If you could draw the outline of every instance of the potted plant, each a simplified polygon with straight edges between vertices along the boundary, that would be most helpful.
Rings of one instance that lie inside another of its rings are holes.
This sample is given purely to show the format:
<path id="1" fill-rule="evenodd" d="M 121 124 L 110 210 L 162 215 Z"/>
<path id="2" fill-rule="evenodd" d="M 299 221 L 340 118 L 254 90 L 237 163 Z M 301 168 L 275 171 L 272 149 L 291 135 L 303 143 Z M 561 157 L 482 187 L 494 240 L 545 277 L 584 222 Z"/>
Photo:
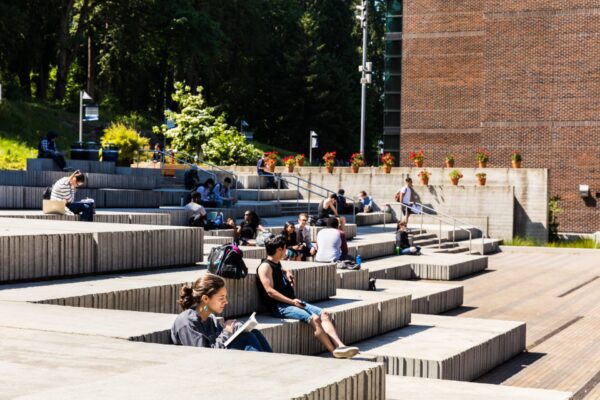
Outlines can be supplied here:
<path id="1" fill-rule="evenodd" d="M 476 154 L 476 160 L 477 158 L 479 164 L 479 168 L 484 168 L 487 166 L 487 162 L 488 162 L 491 155 L 491 154 L 488 150 L 484 149 L 479 149 Z"/>
<path id="2" fill-rule="evenodd" d="M 519 152 L 515 150 L 515 151 L 512 152 L 511 159 L 512 168 L 521 168 L 522 156 Z"/>
<path id="3" fill-rule="evenodd" d="M 422 167 L 423 165 L 424 156 L 424 152 L 425 151 L 421 150 L 417 152 L 410 152 L 409 156 L 410 160 L 413 160 L 415 164 L 416 167 Z"/>
<path id="4" fill-rule="evenodd" d="M 296 165 L 296 158 L 297 157 L 289 155 L 291 156 L 288 156 L 283 159 L 283 164 L 288 167 L 287 168 L 289 173 L 293 173 L 295 165 Z"/>
<path id="5" fill-rule="evenodd" d="M 430 172 L 425 169 L 421 171 L 420 171 L 418 175 L 419 178 L 422 185 L 428 185 L 429 178 L 431 174 Z"/>
<path id="6" fill-rule="evenodd" d="M 480 173 L 476 173 L 476 176 L 478 180 L 478 184 L 481 186 L 484 186 L 486 183 L 487 174 L 482 172 L 478 172 Z"/>
<path id="7" fill-rule="evenodd" d="M 305 155 L 303 154 L 298 154 L 295 156 L 296 166 L 301 167 L 304 165 L 305 157 Z"/>
<path id="8" fill-rule="evenodd" d="M 330 152 L 326 152 L 324 156 L 321 158 L 324 160 L 324 164 L 328 172 L 332 174 L 334 166 L 335 163 L 336 153 L 337 152 L 334 151 Z"/>
<path id="9" fill-rule="evenodd" d="M 454 167 L 455 159 L 454 155 L 450 154 L 447 154 L 445 158 L 445 166 L 448 168 L 452 168 Z"/>
<path id="10" fill-rule="evenodd" d="M 353 153 L 350 158 L 350 162 L 352 173 L 358 173 L 360 167 L 364 166 L 365 164 L 364 154 L 362 153 Z"/>
<path id="11" fill-rule="evenodd" d="M 461 172 L 460 171 L 460 170 L 454 169 L 448 175 L 453 185 L 458 185 L 459 180 L 464 177 L 463 176 Z"/>
<path id="12" fill-rule="evenodd" d="M 275 167 L 277 163 L 278 157 L 278 153 L 274 151 L 272 152 L 266 152 L 265 154 L 267 155 L 266 164 L 270 172 L 274 172 L 275 171 Z"/>
<path id="13" fill-rule="evenodd" d="M 384 154 L 381 157 L 381 161 L 383 165 L 384 173 L 389 174 L 395 161 L 395 157 L 390 153 L 389 152 Z"/>

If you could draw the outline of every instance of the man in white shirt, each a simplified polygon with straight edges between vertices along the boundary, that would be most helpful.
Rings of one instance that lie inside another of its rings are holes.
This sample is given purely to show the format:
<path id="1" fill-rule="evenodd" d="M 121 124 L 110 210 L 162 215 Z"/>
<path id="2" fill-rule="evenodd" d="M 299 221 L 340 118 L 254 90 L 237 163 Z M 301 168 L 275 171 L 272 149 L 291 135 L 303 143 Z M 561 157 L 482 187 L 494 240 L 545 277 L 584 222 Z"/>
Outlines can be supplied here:
<path id="1" fill-rule="evenodd" d="M 190 226 L 198 226 L 203 227 L 206 225 L 206 221 L 207 213 L 204 207 L 200 203 L 200 194 L 197 192 L 193 192 L 191 196 L 191 200 L 185 207 L 186 211 L 188 211 L 189 223 Z"/>
<path id="2" fill-rule="evenodd" d="M 314 256 L 317 251 L 316 245 L 312 243 L 311 239 L 311 235 L 310 228 L 307 223 L 308 223 L 308 214 L 304 213 L 301 213 L 298 218 L 298 224 L 295 225 L 296 230 L 296 234 L 297 240 L 299 244 L 303 245 L 302 250 L 302 259 L 305 260 L 309 256 Z"/>
<path id="3" fill-rule="evenodd" d="M 414 201 L 414 193 L 412 187 L 412 180 L 409 176 L 405 180 L 405 186 L 398 192 L 396 196 L 396 200 L 402 203 L 402 211 L 404 215 L 404 220 L 408 225 L 408 219 L 410 214 L 412 213 L 411 208 Z"/>
<path id="4" fill-rule="evenodd" d="M 339 261 L 342 256 L 341 245 L 342 247 L 342 241 L 340 233 L 338 229 L 339 223 L 338 218 L 329 218 L 327 221 L 327 228 L 320 231 L 317 236 L 317 252 L 315 257 L 315 261 L 320 262 L 328 262 Z"/>

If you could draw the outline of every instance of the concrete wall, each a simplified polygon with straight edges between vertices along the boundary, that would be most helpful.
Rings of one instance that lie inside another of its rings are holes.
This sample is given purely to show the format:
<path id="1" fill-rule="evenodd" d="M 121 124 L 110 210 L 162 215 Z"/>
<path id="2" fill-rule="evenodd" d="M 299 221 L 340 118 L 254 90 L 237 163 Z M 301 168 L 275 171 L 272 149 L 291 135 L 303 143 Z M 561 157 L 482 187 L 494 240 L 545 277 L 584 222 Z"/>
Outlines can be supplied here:
<path id="1" fill-rule="evenodd" d="M 367 191 L 380 205 L 386 202 L 393 202 L 395 193 L 402 187 L 406 176 L 412 176 L 415 190 L 424 204 L 430 204 L 437 210 L 478 226 L 484 225 L 489 218 L 489 234 L 493 237 L 508 239 L 515 235 L 532 237 L 542 241 L 547 239 L 548 189 L 548 169 L 470 168 L 459 168 L 464 177 L 458 187 L 452 187 L 448 177 L 449 169 L 441 168 L 426 168 L 432 174 L 427 187 L 420 185 L 417 175 L 424 168 L 394 168 L 391 174 L 384 174 L 376 167 L 362 168 L 358 174 L 351 174 L 349 168 L 336 167 L 333 174 L 329 174 L 321 167 L 303 167 L 293 171 L 296 175 L 309 180 L 315 184 L 333 190 L 345 188 L 347 195 L 354 196 L 361 190 Z M 487 172 L 487 182 L 485 187 L 477 186 L 476 172 Z M 254 167 L 235 167 L 235 173 L 252 173 Z M 278 167 L 277 172 L 284 172 L 283 167 Z M 306 191 L 303 196 L 308 197 Z"/>

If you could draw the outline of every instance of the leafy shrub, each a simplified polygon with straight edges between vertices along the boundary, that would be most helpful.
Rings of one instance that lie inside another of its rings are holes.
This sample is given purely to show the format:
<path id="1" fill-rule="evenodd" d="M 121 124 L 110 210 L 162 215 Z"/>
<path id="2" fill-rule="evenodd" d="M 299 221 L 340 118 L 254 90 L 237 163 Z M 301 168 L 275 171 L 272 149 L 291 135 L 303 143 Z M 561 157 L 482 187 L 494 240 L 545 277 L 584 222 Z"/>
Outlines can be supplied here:
<path id="1" fill-rule="evenodd" d="M 11 170 L 24 170 L 26 165 L 26 158 L 35 158 L 37 154 L 36 149 L 30 147 L 23 143 L 10 139 L 0 137 L 0 170 L 10 169 Z"/>
<path id="2" fill-rule="evenodd" d="M 251 165 L 256 163 L 262 152 L 247 142 L 244 136 L 233 129 L 224 130 L 209 139 L 208 142 L 201 146 L 204 160 L 219 165 Z"/>
<path id="3" fill-rule="evenodd" d="M 124 164 L 130 164 L 140 149 L 143 148 L 149 144 L 149 139 L 141 137 L 137 131 L 121 123 L 113 123 L 106 129 L 101 141 L 103 147 L 111 143 L 119 147 L 119 161 Z"/>

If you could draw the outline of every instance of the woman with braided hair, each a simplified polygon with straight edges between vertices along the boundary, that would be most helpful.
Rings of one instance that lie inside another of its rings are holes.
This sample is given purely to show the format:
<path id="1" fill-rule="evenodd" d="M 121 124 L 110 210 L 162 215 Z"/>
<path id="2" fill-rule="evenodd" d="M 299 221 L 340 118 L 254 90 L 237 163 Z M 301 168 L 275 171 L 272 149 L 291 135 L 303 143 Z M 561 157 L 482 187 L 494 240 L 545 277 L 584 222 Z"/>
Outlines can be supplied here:
<path id="1" fill-rule="evenodd" d="M 242 333 L 226 347 L 225 344 L 231 335 L 242 325 L 234 320 L 225 321 L 223 327 L 219 322 L 215 314 L 221 314 L 227 304 L 227 291 L 224 280 L 218 276 L 207 273 L 195 281 L 193 285 L 183 285 L 180 290 L 180 298 L 178 302 L 184 311 L 177 317 L 171 330 L 171 337 L 174 344 L 179 345 L 221 349 L 233 349 L 251 351 L 272 352 L 270 345 L 258 329 Z"/>

